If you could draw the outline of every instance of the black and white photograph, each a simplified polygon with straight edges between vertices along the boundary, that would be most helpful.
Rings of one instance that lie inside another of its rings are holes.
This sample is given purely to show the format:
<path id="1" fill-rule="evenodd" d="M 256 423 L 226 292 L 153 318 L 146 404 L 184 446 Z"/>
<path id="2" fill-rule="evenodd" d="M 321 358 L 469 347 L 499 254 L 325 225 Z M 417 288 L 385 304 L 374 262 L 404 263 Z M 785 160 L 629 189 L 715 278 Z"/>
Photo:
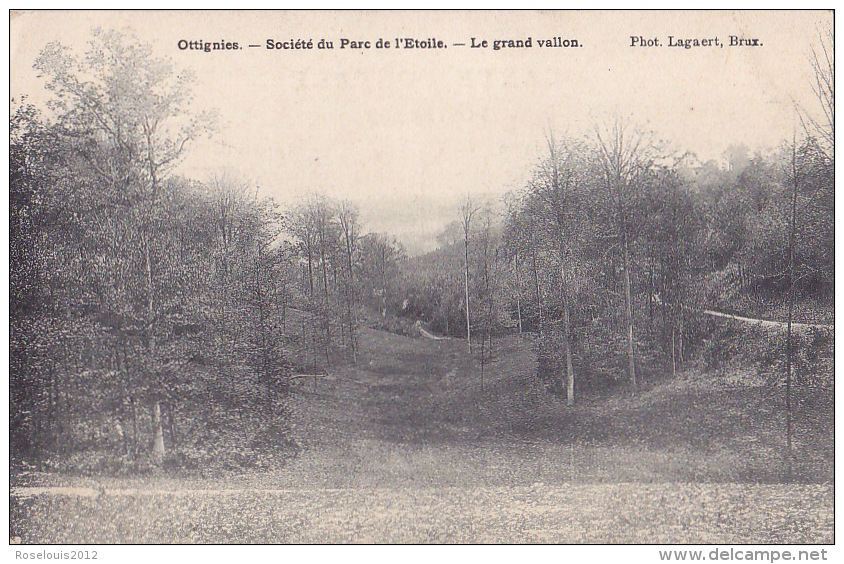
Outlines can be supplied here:
<path id="1" fill-rule="evenodd" d="M 10 554 L 17 560 L 114 560 L 111 545 L 565 545 L 547 561 L 563 562 L 577 546 L 627 547 L 645 562 L 831 560 L 834 554 L 835 388 L 834 12 L 830 10 L 390 10 L 10 10 L 8 421 Z"/>

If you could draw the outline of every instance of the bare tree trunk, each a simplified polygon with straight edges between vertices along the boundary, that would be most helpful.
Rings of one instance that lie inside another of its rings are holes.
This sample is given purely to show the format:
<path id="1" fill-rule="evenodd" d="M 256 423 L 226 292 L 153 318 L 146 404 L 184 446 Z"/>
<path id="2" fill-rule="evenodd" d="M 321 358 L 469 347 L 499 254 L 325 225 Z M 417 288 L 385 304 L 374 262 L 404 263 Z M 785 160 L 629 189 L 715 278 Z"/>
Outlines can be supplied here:
<path id="1" fill-rule="evenodd" d="M 287 285 L 285 282 L 283 293 L 281 300 L 281 312 L 282 326 L 282 330 L 286 339 L 287 334 L 286 330 L 286 326 L 287 300 L 287 294 L 288 292 Z"/>
<path id="2" fill-rule="evenodd" d="M 145 261 L 147 281 L 148 307 L 149 320 L 147 326 L 147 347 L 150 355 L 155 355 L 155 338 L 153 334 L 154 310 L 154 289 L 152 279 L 152 274 L 150 244 L 149 238 L 145 243 Z M 151 456 L 154 464 L 161 464 L 165 455 L 165 448 L 161 423 L 161 415 L 160 400 L 156 398 L 153 409 L 153 419 L 152 424 L 153 439 Z M 161 386 L 160 382 L 156 382 L 157 386 Z"/>
<path id="3" fill-rule="evenodd" d="M 154 464 L 159 465 L 163 462 L 165 451 L 161 418 L 161 413 L 160 400 L 154 401 L 152 422 L 153 430 L 153 442 L 151 454 L 151 457 Z"/>
<path id="4" fill-rule="evenodd" d="M 493 319 L 494 313 L 492 299 L 491 297 L 489 287 L 487 291 L 489 303 L 488 304 L 488 316 L 487 337 L 489 342 L 488 347 L 490 355 L 492 354 L 493 341 L 492 340 Z"/>
<path id="5" fill-rule="evenodd" d="M 481 373 L 480 377 L 481 383 L 481 391 L 484 392 L 484 382 L 485 360 L 485 340 L 486 339 L 482 338 L 481 345 Z"/>
<path id="6" fill-rule="evenodd" d="M 629 245 L 626 227 L 625 201 L 629 198 L 628 189 L 636 183 L 644 162 L 643 156 L 644 150 L 642 136 L 634 132 L 630 136 L 626 125 L 621 119 L 616 119 L 605 138 L 597 127 L 596 132 L 608 195 L 617 209 L 617 222 L 619 241 L 623 248 L 624 287 L 628 366 L 628 370 L 632 388 L 636 391 L 635 350 L 632 295 L 631 289 Z"/>
<path id="7" fill-rule="evenodd" d="M 462 208 L 462 221 L 464 233 L 464 247 L 465 253 L 464 257 L 465 273 L 465 296 L 466 314 L 467 336 L 467 342 L 470 354 L 472 350 L 471 343 L 471 328 L 470 305 L 469 282 L 469 247 L 471 228 L 471 220 L 477 209 L 472 202 L 471 198 L 467 198 L 466 202 Z"/>
<path id="8" fill-rule="evenodd" d="M 519 335 L 521 336 L 523 332 L 522 324 L 521 301 L 521 276 L 519 268 L 518 253 L 514 256 L 514 269 L 517 287 L 516 289 L 517 307 L 517 311 L 518 325 Z"/>
<path id="9" fill-rule="evenodd" d="M 387 251 L 385 246 L 380 249 L 381 253 L 381 262 L 380 267 L 381 267 L 382 297 L 382 303 L 381 314 L 383 319 L 386 319 L 387 307 L 388 286 L 387 275 Z"/>
<path id="10" fill-rule="evenodd" d="M 651 325 L 653 325 L 654 311 L 653 305 L 654 301 L 655 285 L 655 276 L 652 267 L 649 274 L 650 284 L 648 299 L 649 318 Z"/>
<path id="11" fill-rule="evenodd" d="M 675 331 L 672 326 L 671 343 L 671 348 L 672 370 L 672 377 L 676 377 L 676 370 L 675 347 Z"/>
<path id="12" fill-rule="evenodd" d="M 132 440 L 133 444 L 132 447 L 133 455 L 137 455 L 139 451 L 139 427 L 137 413 L 137 404 L 134 395 L 130 397 L 131 413 L 132 420 L 133 436 Z"/>
<path id="13" fill-rule="evenodd" d="M 168 427 L 170 438 L 172 448 L 177 448 L 178 442 L 178 437 L 176 427 L 174 412 L 174 407 L 173 402 L 168 402 L 167 406 L 166 404 L 168 419 Z"/>
<path id="14" fill-rule="evenodd" d="M 347 324 L 342 319 L 343 311 L 342 313 L 343 293 L 343 289 L 338 282 L 338 278 L 336 261 L 332 260 L 332 277 L 333 283 L 336 289 L 336 298 L 338 306 L 338 323 L 341 333 L 341 347 L 346 348 L 346 330 Z"/>
<path id="15" fill-rule="evenodd" d="M 313 303 L 314 296 L 313 263 L 313 255 L 311 245 L 310 236 L 308 236 L 306 244 L 307 246 L 307 267 L 309 287 L 309 295 L 311 303 Z"/>
<path id="16" fill-rule="evenodd" d="M 326 261 L 324 245 L 325 245 L 324 237 L 321 237 L 321 259 L 324 287 L 324 298 L 325 302 L 324 307 L 325 330 L 327 342 L 327 349 L 331 342 L 330 315 L 330 301 L 327 283 L 328 282 Z"/>
<path id="17" fill-rule="evenodd" d="M 634 336 L 633 317 L 630 278 L 629 270 L 630 266 L 629 253 L 626 238 L 624 238 L 623 250 L 624 270 L 624 282 L 626 322 L 627 342 L 628 371 L 633 389 L 635 390 L 637 386 L 635 367 Z"/>
<path id="18" fill-rule="evenodd" d="M 470 315 L 469 292 L 469 276 L 468 247 L 469 243 L 468 234 L 468 228 L 467 230 L 465 240 L 465 306 L 466 314 L 467 336 L 467 341 L 470 354 L 471 354 L 471 326 Z"/>
<path id="19" fill-rule="evenodd" d="M 786 433 L 787 437 L 786 454 L 786 468 L 787 476 L 790 480 L 792 473 L 792 415 L 791 394 L 793 354 L 792 347 L 792 327 L 794 303 L 794 278 L 795 274 L 794 255 L 794 249 L 796 233 L 798 183 L 796 153 L 796 138 L 792 148 L 792 178 L 793 184 L 792 189 L 789 246 L 789 302 L 788 306 L 786 354 Z"/>
<path id="20" fill-rule="evenodd" d="M 307 337 L 306 331 L 305 318 L 302 314 L 302 329 L 301 333 L 302 337 L 302 344 L 305 350 L 306 359 L 309 355 L 309 349 L 310 349 Z"/>
<path id="21" fill-rule="evenodd" d="M 567 393 L 567 405 L 570 406 L 574 405 L 575 398 L 574 395 L 574 386 L 575 384 L 572 360 L 570 332 L 570 316 L 567 295 L 563 302 L 564 310 L 564 337 L 566 352 Z"/>
<path id="22" fill-rule="evenodd" d="M 347 298 L 347 305 L 348 325 L 350 344 L 351 346 L 353 363 L 357 365 L 357 350 L 356 333 L 355 329 L 356 321 L 354 314 L 353 301 L 353 297 L 349 296 Z M 350 286 L 349 293 L 354 292 Z"/>
<path id="23" fill-rule="evenodd" d="M 36 466 L 38 473 L 43 472 L 43 448 L 42 431 L 41 418 L 40 415 L 35 418 L 35 440 Z"/>
<path id="24" fill-rule="evenodd" d="M 684 314 L 681 308 L 679 315 L 680 320 L 679 335 L 679 341 L 678 356 L 679 366 L 681 370 L 683 369 L 684 357 Z"/>
<path id="25" fill-rule="evenodd" d="M 535 285 L 537 303 L 538 313 L 539 337 L 542 337 L 543 333 L 543 317 L 541 289 L 538 272 L 536 252 L 534 247 L 532 255 L 532 261 Z"/>
<path id="26" fill-rule="evenodd" d="M 55 443 L 52 431 L 54 426 L 54 416 L 57 392 L 56 389 L 55 362 L 50 362 L 48 366 L 47 398 L 46 407 L 46 430 L 51 441 L 49 441 L 55 445 Z"/>
<path id="27" fill-rule="evenodd" d="M 357 346 L 355 326 L 357 322 L 354 315 L 355 307 L 354 272 L 352 258 L 353 251 L 351 241 L 350 226 L 346 225 L 344 232 L 346 245 L 347 257 L 348 278 L 347 297 L 347 309 L 350 339 L 353 358 L 353 362 L 357 364 Z"/>
<path id="28" fill-rule="evenodd" d="M 560 271 L 560 291 L 563 307 L 563 337 L 565 349 L 566 363 L 567 405 L 572 406 L 574 403 L 574 376 L 572 359 L 571 344 L 570 317 L 568 289 L 566 272 L 564 267 L 566 255 L 566 247 L 564 239 L 563 223 L 560 221 L 559 226 L 559 230 Z"/>

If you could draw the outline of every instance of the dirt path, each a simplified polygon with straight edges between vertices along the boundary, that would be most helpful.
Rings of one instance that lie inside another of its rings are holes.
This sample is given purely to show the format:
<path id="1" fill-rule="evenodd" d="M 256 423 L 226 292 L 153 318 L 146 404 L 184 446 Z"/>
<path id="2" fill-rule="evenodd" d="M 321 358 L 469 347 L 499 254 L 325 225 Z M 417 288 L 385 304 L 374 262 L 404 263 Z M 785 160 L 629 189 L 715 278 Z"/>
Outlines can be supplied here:
<path id="1" fill-rule="evenodd" d="M 779 328 L 785 328 L 788 326 L 787 322 L 746 317 L 730 314 L 708 309 L 703 309 L 702 313 L 709 316 L 730 319 L 747 323 L 755 324 L 762 327 Z M 816 324 L 792 322 L 792 328 L 799 330 L 804 330 L 814 328 L 819 328 L 833 330 L 834 326 L 830 324 Z"/>
<path id="2" fill-rule="evenodd" d="M 697 309 L 687 306 L 681 306 L 688 311 L 699 312 L 707 316 L 733 320 L 769 328 L 787 328 L 788 323 L 783 321 L 771 320 L 736 315 L 709 309 Z M 805 323 L 792 321 L 792 328 L 799 331 L 815 328 L 834 330 L 834 325 L 830 324 Z M 656 303 L 661 305 L 662 301 L 659 296 L 653 296 Z"/>
<path id="3" fill-rule="evenodd" d="M 415 326 L 419 330 L 421 337 L 431 340 L 445 340 L 447 337 L 439 336 L 435 335 L 431 333 L 424 329 L 420 320 L 417 320 Z"/>

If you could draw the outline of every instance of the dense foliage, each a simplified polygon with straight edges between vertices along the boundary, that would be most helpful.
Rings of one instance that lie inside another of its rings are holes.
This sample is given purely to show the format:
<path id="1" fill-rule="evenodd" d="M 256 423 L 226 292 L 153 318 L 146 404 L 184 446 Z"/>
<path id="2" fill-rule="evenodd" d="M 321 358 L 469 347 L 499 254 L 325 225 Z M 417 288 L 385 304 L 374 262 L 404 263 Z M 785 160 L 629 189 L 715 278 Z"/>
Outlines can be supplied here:
<path id="1" fill-rule="evenodd" d="M 548 155 L 538 163 L 526 187 L 507 196 L 502 207 L 489 202 L 473 222 L 464 259 L 464 237 L 457 223 L 442 233 L 439 250 L 413 260 L 409 268 L 411 315 L 422 317 L 436 331 L 466 337 L 465 279 L 469 284 L 470 321 L 479 341 L 509 331 L 536 333 L 540 371 L 553 389 L 564 389 L 577 373 L 581 390 L 605 386 L 677 372 L 688 362 L 711 359 L 712 342 L 725 338 L 702 312 L 708 308 L 785 321 L 793 284 L 798 320 L 831 323 L 834 280 L 834 228 L 831 210 L 834 193 L 832 161 L 811 136 L 769 154 L 750 155 L 745 147 L 731 147 L 721 164 L 674 156 L 621 120 L 589 140 L 548 138 Z M 793 273 L 788 269 L 792 196 L 797 193 Z"/>

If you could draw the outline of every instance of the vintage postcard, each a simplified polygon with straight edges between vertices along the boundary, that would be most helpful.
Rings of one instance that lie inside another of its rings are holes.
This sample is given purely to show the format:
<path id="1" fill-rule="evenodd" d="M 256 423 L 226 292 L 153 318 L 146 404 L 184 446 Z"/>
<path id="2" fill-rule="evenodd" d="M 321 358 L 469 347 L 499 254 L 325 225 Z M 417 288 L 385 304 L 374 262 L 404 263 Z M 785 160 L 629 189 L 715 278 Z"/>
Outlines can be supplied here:
<path id="1" fill-rule="evenodd" d="M 9 270 L 10 543 L 17 559 L 94 559 L 111 544 L 536 544 L 633 545 L 646 560 L 824 560 L 834 539 L 834 39 L 832 11 L 10 11 Z"/>

